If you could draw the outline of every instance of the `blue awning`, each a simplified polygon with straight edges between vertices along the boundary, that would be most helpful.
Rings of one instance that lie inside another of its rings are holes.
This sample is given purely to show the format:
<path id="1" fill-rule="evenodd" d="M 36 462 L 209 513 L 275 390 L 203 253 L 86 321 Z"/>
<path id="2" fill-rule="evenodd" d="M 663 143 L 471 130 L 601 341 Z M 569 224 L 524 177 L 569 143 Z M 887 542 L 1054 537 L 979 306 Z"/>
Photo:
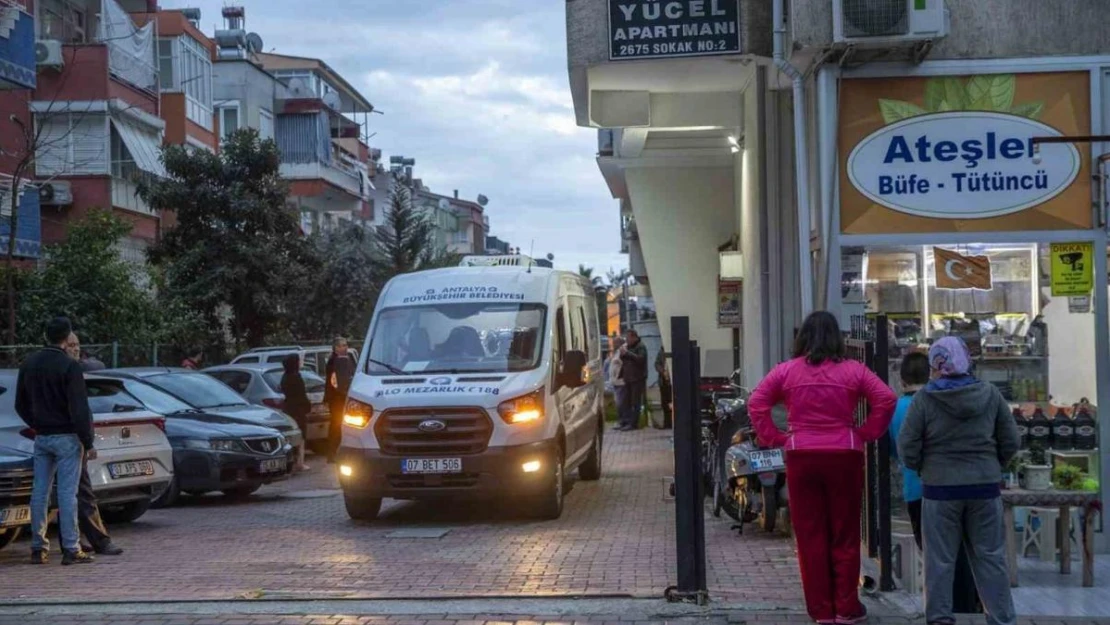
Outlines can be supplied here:
<path id="1" fill-rule="evenodd" d="M 41 214 L 38 187 L 27 185 L 21 194 L 16 229 L 16 257 L 35 259 L 41 257 Z M 10 222 L 7 210 L 3 210 L 0 216 L 0 254 L 6 255 L 8 251 Z M 0 193 L 3 202 L 10 202 L 9 196 L 5 193 Z"/>
<path id="2" fill-rule="evenodd" d="M 33 17 L 20 9 L 0 7 L 0 88 L 32 89 L 36 88 L 35 31 Z M 5 20 L 10 20 L 10 31 L 6 27 Z"/>

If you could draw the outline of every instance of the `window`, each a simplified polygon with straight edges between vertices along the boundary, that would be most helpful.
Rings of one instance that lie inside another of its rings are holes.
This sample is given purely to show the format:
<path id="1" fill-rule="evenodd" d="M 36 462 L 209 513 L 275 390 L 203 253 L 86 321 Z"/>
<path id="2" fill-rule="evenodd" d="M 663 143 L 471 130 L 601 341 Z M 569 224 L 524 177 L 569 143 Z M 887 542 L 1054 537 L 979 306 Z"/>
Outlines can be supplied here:
<path id="1" fill-rule="evenodd" d="M 132 179 L 140 173 L 134 159 L 115 126 L 113 125 L 110 131 L 111 167 L 111 175 L 118 178 Z"/>
<path id="2" fill-rule="evenodd" d="M 581 348 L 584 353 L 590 354 L 591 350 L 590 330 L 586 320 L 584 301 L 582 304 L 576 305 L 579 321 L 579 327 L 582 339 L 582 344 Z"/>
<path id="3" fill-rule="evenodd" d="M 240 112 L 238 100 L 222 104 L 217 108 L 219 119 L 221 137 L 226 138 L 240 129 Z"/>
<path id="4" fill-rule="evenodd" d="M 251 375 L 245 372 L 233 371 L 212 372 L 211 375 L 233 389 L 238 393 L 242 394 L 246 392 L 250 385 L 251 379 Z"/>
<path id="5" fill-rule="evenodd" d="M 41 130 L 37 147 L 35 160 L 36 174 L 40 177 L 74 175 L 104 175 L 110 173 L 110 146 L 106 115 L 98 113 L 53 113 L 36 115 L 35 124 Z"/>
<path id="6" fill-rule="evenodd" d="M 566 332 L 564 308 L 560 307 L 557 311 L 555 320 L 556 330 L 556 349 L 557 361 L 561 362 L 567 350 Z"/>
<path id="7" fill-rule="evenodd" d="M 163 38 L 158 41 L 159 82 L 162 90 L 167 91 L 184 92 L 186 96 L 186 114 L 188 119 L 207 129 L 211 129 L 212 97 L 212 68 L 209 50 L 202 44 L 188 35 L 172 38 Z"/>
<path id="8" fill-rule="evenodd" d="M 42 38 L 59 40 L 68 43 L 86 43 L 86 13 L 78 7 L 64 0 L 43 0 L 39 6 L 40 33 Z"/>
<path id="9" fill-rule="evenodd" d="M 259 129 L 260 139 L 274 139 L 274 123 L 273 114 L 268 110 L 264 109 L 260 109 L 259 114 Z"/>
<path id="10" fill-rule="evenodd" d="M 175 70 L 175 56 L 174 51 L 175 47 L 175 43 L 174 39 L 168 38 L 163 38 L 158 41 L 159 78 L 161 91 L 174 91 L 178 89 L 177 74 Z"/>

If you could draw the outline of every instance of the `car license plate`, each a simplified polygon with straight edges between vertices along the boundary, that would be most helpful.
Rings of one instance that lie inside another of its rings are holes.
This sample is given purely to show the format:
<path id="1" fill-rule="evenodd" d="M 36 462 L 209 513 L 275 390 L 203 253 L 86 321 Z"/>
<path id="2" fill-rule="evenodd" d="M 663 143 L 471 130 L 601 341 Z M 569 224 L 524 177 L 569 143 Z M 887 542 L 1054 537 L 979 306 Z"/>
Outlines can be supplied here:
<path id="1" fill-rule="evenodd" d="M 0 527 L 19 526 L 30 523 L 31 517 L 31 510 L 30 506 L 17 506 L 0 510 Z"/>
<path id="2" fill-rule="evenodd" d="M 461 458 L 439 458 L 435 459 L 404 459 L 402 465 L 402 473 L 407 474 L 449 474 L 462 472 Z"/>
<path id="3" fill-rule="evenodd" d="M 749 458 L 752 468 L 756 471 L 762 471 L 780 469 L 785 467 L 785 463 L 783 453 L 781 449 L 763 450 L 750 452 Z"/>
<path id="4" fill-rule="evenodd" d="M 283 458 L 276 458 L 261 461 L 260 466 L 260 472 L 265 474 L 270 473 L 285 472 L 287 465 L 287 459 Z"/>
<path id="5" fill-rule="evenodd" d="M 110 474 L 113 479 L 117 479 L 141 476 L 149 476 L 154 474 L 154 463 L 150 460 L 142 460 L 138 461 L 120 462 L 108 464 L 108 469 Z"/>

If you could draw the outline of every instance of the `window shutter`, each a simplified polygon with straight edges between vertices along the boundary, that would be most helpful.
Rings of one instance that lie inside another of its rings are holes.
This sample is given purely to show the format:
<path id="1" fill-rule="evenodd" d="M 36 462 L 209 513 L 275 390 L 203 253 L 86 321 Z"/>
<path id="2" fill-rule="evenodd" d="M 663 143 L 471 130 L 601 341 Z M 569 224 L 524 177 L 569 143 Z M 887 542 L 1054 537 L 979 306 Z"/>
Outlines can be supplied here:
<path id="1" fill-rule="evenodd" d="M 36 115 L 36 124 L 40 130 L 36 147 L 36 176 L 42 177 L 67 173 L 66 166 L 70 159 L 70 153 L 68 137 L 69 129 L 69 114 L 64 114 Z"/>
<path id="2" fill-rule="evenodd" d="M 109 132 L 107 116 L 102 114 L 73 114 L 72 118 L 72 131 L 70 138 L 72 145 L 73 160 L 71 164 L 72 173 L 79 175 L 100 175 L 109 173 L 110 150 L 109 145 Z"/>

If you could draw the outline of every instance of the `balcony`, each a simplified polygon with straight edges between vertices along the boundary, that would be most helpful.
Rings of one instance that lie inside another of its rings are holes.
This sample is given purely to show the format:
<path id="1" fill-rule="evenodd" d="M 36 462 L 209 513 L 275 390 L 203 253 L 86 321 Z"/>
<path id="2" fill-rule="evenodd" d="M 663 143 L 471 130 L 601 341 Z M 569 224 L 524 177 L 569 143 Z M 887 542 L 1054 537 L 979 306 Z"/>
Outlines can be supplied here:
<path id="1" fill-rule="evenodd" d="M 280 114 L 275 121 L 275 138 L 282 155 L 279 173 L 282 177 L 292 182 L 291 194 L 302 209 L 324 212 L 362 212 L 362 201 L 370 198 L 371 185 L 363 163 L 330 136 L 328 114 L 322 111 Z"/>

